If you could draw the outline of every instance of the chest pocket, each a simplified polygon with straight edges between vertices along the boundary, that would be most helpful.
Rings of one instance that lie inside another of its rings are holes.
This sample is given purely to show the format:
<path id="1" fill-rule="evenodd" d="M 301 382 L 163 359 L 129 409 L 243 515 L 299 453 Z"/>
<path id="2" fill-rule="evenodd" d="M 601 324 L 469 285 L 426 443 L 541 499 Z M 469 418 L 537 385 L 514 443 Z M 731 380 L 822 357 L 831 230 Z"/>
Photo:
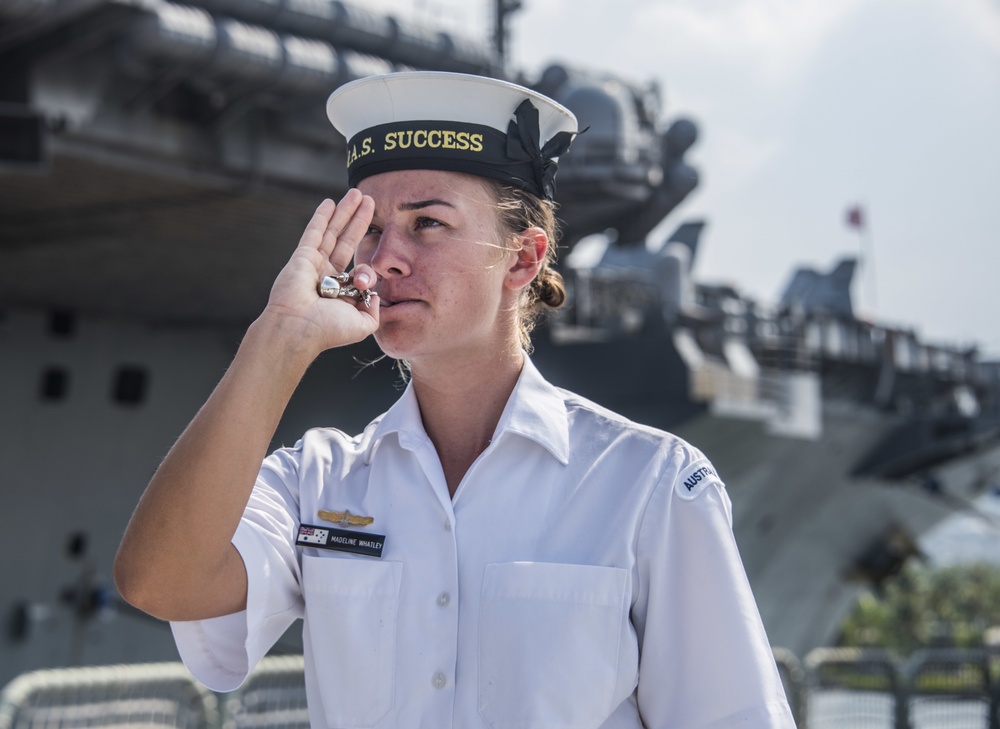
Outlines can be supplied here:
<path id="1" fill-rule="evenodd" d="M 315 665 L 319 696 L 310 696 L 308 700 L 320 702 L 329 727 L 374 727 L 393 707 L 398 599 L 402 564 L 364 559 L 327 558 L 302 555 L 303 587 L 308 650 Z"/>
<path id="2" fill-rule="evenodd" d="M 627 627 L 626 569 L 596 566 L 538 563 L 487 564 L 483 588 L 480 620 L 479 691 L 479 714 L 493 729 L 600 726 L 611 711 L 618 674 L 619 646 Z"/>

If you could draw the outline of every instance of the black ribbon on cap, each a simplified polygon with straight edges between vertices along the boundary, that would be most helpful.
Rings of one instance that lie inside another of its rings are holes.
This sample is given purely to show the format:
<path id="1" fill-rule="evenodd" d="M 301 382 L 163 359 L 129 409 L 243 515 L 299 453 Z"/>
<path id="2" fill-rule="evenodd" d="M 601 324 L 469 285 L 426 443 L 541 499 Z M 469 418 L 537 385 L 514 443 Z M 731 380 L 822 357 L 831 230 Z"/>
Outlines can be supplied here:
<path id="1" fill-rule="evenodd" d="M 506 154 L 512 161 L 520 163 L 529 163 L 534 167 L 535 182 L 546 199 L 554 199 L 555 191 L 555 176 L 559 165 L 554 158 L 567 152 L 576 134 L 565 130 L 553 136 L 544 146 L 540 146 L 539 112 L 529 99 L 524 99 L 514 112 L 514 118 L 508 124 Z"/>

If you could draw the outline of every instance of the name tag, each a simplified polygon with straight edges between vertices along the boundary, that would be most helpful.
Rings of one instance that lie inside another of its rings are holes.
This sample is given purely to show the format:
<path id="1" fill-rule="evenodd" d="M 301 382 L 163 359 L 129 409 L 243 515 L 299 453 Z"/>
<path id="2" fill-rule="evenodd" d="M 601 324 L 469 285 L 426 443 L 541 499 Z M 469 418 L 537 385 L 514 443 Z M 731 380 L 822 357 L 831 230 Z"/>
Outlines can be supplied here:
<path id="1" fill-rule="evenodd" d="M 352 553 L 381 558 L 385 539 L 384 535 L 361 533 L 356 531 L 302 524 L 299 528 L 296 545 L 306 547 L 311 547 Z"/>

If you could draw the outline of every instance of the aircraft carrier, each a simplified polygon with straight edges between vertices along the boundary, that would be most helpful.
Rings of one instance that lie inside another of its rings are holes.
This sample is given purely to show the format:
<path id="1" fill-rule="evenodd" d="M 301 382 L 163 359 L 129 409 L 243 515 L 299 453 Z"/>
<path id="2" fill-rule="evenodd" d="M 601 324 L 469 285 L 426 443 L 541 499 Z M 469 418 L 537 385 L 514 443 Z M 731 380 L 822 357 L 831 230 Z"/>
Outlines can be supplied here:
<path id="1" fill-rule="evenodd" d="M 535 362 L 550 379 L 642 422 L 675 431 L 711 456 L 733 496 L 736 534 L 772 643 L 801 654 L 835 636 L 836 623 L 860 587 L 879 583 L 915 554 L 918 535 L 995 484 L 1000 463 L 1000 364 L 981 362 L 975 350 L 929 345 L 910 331 L 860 320 L 850 304 L 854 262 L 846 258 L 826 272 L 800 269 L 779 301 L 758 303 L 731 287 L 699 282 L 694 272 L 702 221 L 680 221 L 660 239 L 650 233 L 697 186 L 697 173 L 684 160 L 698 133 L 690 120 L 668 118 L 654 86 L 594 70 L 552 65 L 535 78 L 505 71 L 496 48 L 329 0 L 0 0 L 0 495 L 0 685 L 19 673 L 41 667 L 175 659 L 168 629 L 121 604 L 111 582 L 111 561 L 132 508 L 159 461 L 220 377 L 319 199 L 345 192 L 344 144 L 324 118 L 324 99 L 340 83 L 393 69 L 422 68 L 494 75 L 534 86 L 572 108 L 589 129 L 560 164 L 559 195 L 567 249 L 561 267 L 570 289 L 570 306 L 537 332 Z M 283 420 L 274 444 L 292 443 L 307 426 L 328 425 L 357 430 L 399 396 L 397 374 L 370 342 L 324 355 L 310 370 Z M 277 649 L 298 649 L 292 634 Z"/>

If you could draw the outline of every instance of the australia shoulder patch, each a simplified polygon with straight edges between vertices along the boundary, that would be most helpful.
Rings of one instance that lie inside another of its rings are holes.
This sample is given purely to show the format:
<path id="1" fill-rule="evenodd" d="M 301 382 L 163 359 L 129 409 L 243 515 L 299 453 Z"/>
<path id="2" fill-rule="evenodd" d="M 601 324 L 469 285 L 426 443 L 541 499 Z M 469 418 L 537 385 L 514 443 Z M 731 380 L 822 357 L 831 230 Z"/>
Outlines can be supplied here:
<path id="1" fill-rule="evenodd" d="M 693 500 L 705 490 L 710 483 L 715 482 L 721 484 L 721 479 L 710 462 L 705 459 L 701 459 L 684 468 L 678 476 L 675 483 L 675 491 L 680 498 L 687 500 Z"/>

